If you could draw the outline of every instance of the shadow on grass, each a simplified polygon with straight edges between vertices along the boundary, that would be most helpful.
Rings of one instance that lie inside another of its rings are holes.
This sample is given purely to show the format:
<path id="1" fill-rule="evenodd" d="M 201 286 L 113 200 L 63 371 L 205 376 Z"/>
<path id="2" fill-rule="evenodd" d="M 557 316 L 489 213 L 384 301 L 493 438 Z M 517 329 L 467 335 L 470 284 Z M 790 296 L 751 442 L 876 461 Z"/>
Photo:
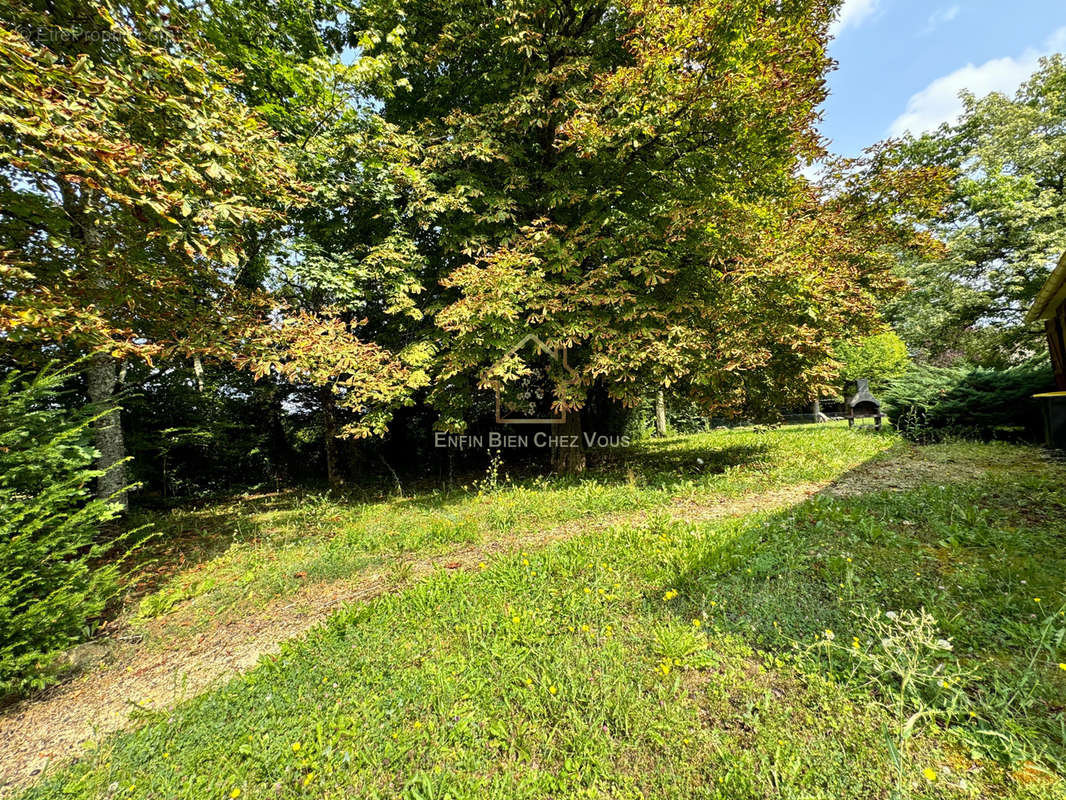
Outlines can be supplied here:
<path id="1" fill-rule="evenodd" d="M 770 446 L 763 443 L 717 447 L 709 446 L 693 447 L 690 439 L 673 439 L 643 441 L 626 448 L 589 450 L 587 470 L 579 475 L 545 475 L 520 465 L 509 465 L 503 470 L 509 478 L 501 489 L 570 489 L 584 486 L 617 487 L 627 485 L 653 486 L 668 491 L 698 478 L 719 475 L 732 468 L 757 467 L 770 452 Z M 486 478 L 485 472 L 471 472 L 456 481 L 465 488 L 442 491 L 426 485 L 417 486 L 411 494 L 403 498 L 392 497 L 391 501 L 409 508 L 440 511 L 446 515 L 451 508 L 467 502 Z"/>
<path id="2" fill-rule="evenodd" d="M 721 474 L 732 468 L 757 465 L 772 449 L 765 443 L 717 447 L 683 447 L 683 439 L 640 441 L 630 448 L 618 450 L 598 450 L 589 452 L 589 460 L 594 468 L 592 478 L 602 481 L 624 482 L 628 479 L 630 470 L 641 475 L 645 483 L 668 487 L 696 477 Z"/>
<path id="3" fill-rule="evenodd" d="M 682 620 L 704 619 L 708 630 L 737 635 L 776 655 L 807 651 L 815 641 L 831 639 L 849 648 L 855 638 L 861 648 L 880 646 L 871 640 L 870 617 L 885 618 L 883 613 L 925 610 L 935 618 L 940 635 L 951 640 L 960 667 L 974 674 L 963 699 L 976 716 L 963 716 L 967 743 L 980 745 L 986 755 L 1010 762 L 1038 758 L 1062 771 L 1066 762 L 1066 654 L 1066 467 L 1040 463 L 1032 449 L 1029 468 L 978 471 L 956 482 L 930 482 L 898 491 L 858 490 L 863 476 L 845 475 L 836 483 L 849 489 L 843 497 L 834 485 L 806 502 L 777 513 L 712 524 L 682 558 L 673 585 L 684 599 L 676 609 Z M 965 464 L 968 445 L 943 445 L 936 457 Z M 828 665 L 816 659 L 807 666 L 826 669 Z M 683 526 L 670 529 L 671 537 L 684 534 Z M 846 660 L 836 667 L 846 679 Z"/>
<path id="4" fill-rule="evenodd" d="M 249 512 L 248 505 L 234 501 L 225 505 L 188 511 L 172 511 L 166 514 L 140 512 L 132 515 L 129 521 L 130 528 L 143 528 L 126 558 L 124 569 L 127 579 L 127 590 L 135 598 L 154 591 L 176 574 L 196 567 L 221 556 L 236 542 L 254 542 L 264 535 L 263 527 Z M 294 494 L 258 499 L 254 504 L 255 511 L 292 509 L 299 502 Z"/>

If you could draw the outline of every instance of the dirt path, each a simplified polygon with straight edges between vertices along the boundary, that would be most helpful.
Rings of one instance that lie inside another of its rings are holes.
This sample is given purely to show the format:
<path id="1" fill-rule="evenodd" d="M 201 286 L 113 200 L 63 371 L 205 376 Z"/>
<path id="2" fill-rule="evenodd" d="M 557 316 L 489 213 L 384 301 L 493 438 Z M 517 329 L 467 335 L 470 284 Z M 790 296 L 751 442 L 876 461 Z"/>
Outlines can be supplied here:
<path id="1" fill-rule="evenodd" d="M 884 478 L 900 474 L 877 462 L 849 475 L 847 484 L 805 484 L 732 498 L 710 497 L 676 502 L 664 508 L 611 514 L 574 520 L 553 528 L 461 548 L 430 558 L 410 557 L 402 582 L 396 579 L 397 570 L 369 572 L 350 580 L 306 586 L 296 595 L 277 599 L 257 613 L 216 625 L 201 634 L 173 634 L 165 630 L 166 616 L 153 622 L 148 633 L 149 644 L 110 642 L 107 663 L 6 711 L 0 718 L 0 797 L 10 796 L 38 777 L 51 764 L 64 762 L 77 755 L 89 743 L 136 724 L 130 713 L 138 709 L 160 710 L 202 693 L 216 683 L 252 668 L 261 657 L 278 651 L 282 642 L 303 634 L 345 605 L 367 600 L 387 591 L 396 591 L 438 569 L 473 569 L 496 554 L 549 543 L 625 523 L 638 523 L 649 515 L 664 512 L 679 520 L 697 522 L 789 507 L 820 491 L 847 494 L 850 482 L 868 492 L 877 483 L 906 488 Z"/>

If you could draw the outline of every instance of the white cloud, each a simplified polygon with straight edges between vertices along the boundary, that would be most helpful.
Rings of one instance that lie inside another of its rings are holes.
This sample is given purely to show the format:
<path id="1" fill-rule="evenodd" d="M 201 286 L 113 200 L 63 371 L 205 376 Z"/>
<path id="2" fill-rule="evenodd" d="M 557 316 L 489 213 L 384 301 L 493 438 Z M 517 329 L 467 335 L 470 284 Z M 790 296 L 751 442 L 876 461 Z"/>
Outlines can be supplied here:
<path id="1" fill-rule="evenodd" d="M 1041 57 L 1066 49 L 1066 27 L 1058 29 L 1040 48 L 1030 48 L 1017 57 L 1006 57 L 988 61 L 978 66 L 970 64 L 932 82 L 924 89 L 910 97 L 905 111 L 889 127 L 890 136 L 900 136 L 907 132 L 917 134 L 935 129 L 942 123 L 955 121 L 963 110 L 963 104 L 959 96 L 962 91 L 968 91 L 979 97 L 994 92 L 1013 93 L 1023 81 L 1034 72 Z"/>
<path id="2" fill-rule="evenodd" d="M 925 27 L 919 32 L 919 36 L 929 35 L 939 27 L 952 21 L 958 16 L 961 10 L 960 5 L 956 4 L 945 9 L 941 9 L 930 15 Z"/>
<path id="3" fill-rule="evenodd" d="M 877 9 L 879 0 L 845 0 L 838 17 L 830 27 L 830 35 L 835 37 L 848 27 L 858 27 L 871 17 Z"/>

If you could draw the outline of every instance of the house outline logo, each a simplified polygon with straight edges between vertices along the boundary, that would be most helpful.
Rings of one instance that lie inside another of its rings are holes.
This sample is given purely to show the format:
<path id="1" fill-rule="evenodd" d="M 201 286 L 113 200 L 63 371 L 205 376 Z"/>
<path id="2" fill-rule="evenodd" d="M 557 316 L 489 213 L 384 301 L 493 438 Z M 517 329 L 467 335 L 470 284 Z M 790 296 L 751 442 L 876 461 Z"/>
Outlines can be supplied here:
<path id="1" fill-rule="evenodd" d="M 495 419 L 498 424 L 518 425 L 529 424 L 545 424 L 558 425 L 565 424 L 568 415 L 565 407 L 560 417 L 544 418 L 525 418 L 507 417 L 503 415 L 500 381 L 496 379 L 487 379 L 487 374 L 515 355 L 531 341 L 539 351 L 561 365 L 569 377 L 555 384 L 557 393 L 576 382 L 577 378 L 576 372 L 568 365 L 566 347 L 548 347 L 535 333 L 529 333 L 492 364 L 483 374 L 483 383 L 492 385 L 495 396 Z"/>

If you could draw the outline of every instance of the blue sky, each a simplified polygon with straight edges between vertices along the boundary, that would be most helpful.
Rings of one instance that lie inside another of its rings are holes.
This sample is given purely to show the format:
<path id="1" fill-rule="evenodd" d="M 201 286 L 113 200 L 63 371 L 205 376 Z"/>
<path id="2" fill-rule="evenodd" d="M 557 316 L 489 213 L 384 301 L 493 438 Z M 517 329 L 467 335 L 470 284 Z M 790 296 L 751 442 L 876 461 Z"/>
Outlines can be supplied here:
<path id="1" fill-rule="evenodd" d="M 831 140 L 830 151 L 842 155 L 856 155 L 866 146 L 890 135 L 934 129 L 941 122 L 953 119 L 961 107 L 956 97 L 963 88 L 981 96 L 995 90 L 1010 93 L 1034 70 L 1041 55 L 1066 51 L 1066 0 L 845 0 L 829 53 L 840 65 L 829 77 L 830 96 L 824 106 L 823 134 Z"/>

